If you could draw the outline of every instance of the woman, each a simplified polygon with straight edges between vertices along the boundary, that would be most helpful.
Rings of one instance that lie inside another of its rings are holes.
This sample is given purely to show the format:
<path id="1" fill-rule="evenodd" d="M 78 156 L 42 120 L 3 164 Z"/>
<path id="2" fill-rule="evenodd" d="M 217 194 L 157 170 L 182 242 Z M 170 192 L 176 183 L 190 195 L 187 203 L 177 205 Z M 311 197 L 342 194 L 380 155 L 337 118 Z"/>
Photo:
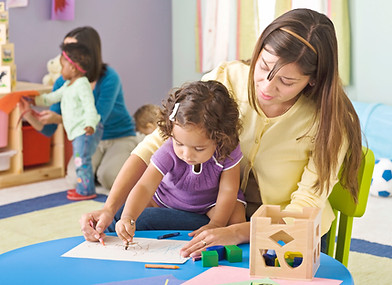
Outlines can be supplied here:
<path id="1" fill-rule="evenodd" d="M 120 78 L 116 71 L 102 61 L 101 46 L 101 41 L 98 32 L 92 27 L 87 26 L 77 28 L 69 32 L 65 37 L 63 43 L 68 43 L 77 42 L 86 46 L 92 54 L 93 59 L 91 68 L 86 74 L 92 86 L 96 108 L 104 126 L 103 136 L 92 159 L 93 169 L 99 183 L 106 189 L 110 189 L 119 171 L 133 149 L 139 141 L 136 136 L 134 122 L 126 107 Z M 42 111 L 39 117 L 34 116 L 32 112 L 23 113 L 23 109 L 28 108 L 26 103 L 22 102 L 21 106 L 24 117 L 32 126 L 47 136 L 52 136 L 56 129 L 58 124 L 62 122 L 61 112 L 59 103 L 51 106 L 50 110 Z M 76 178 L 74 161 L 71 159 L 68 165 L 67 172 L 67 180 L 76 185 Z M 61 77 L 54 84 L 53 90 L 56 90 L 64 84 L 65 80 Z"/>
<path id="2" fill-rule="evenodd" d="M 240 135 L 240 145 L 244 156 L 241 162 L 242 178 L 241 187 L 244 192 L 248 203 L 247 213 L 248 219 L 261 203 L 279 205 L 284 209 L 300 212 L 303 207 L 318 207 L 322 209 L 321 235 L 328 231 L 334 216 L 327 198 L 338 179 L 338 172 L 343 164 L 343 180 L 356 200 L 358 190 L 356 178 L 361 159 L 361 136 L 359 120 L 349 99 L 342 88 L 338 73 L 337 42 L 333 23 L 324 15 L 308 9 L 299 9 L 289 11 L 273 21 L 261 35 L 256 44 L 250 66 L 238 61 L 223 64 L 205 76 L 202 80 L 217 80 L 223 83 L 233 95 L 239 106 L 244 131 Z M 145 168 L 152 153 L 162 142 L 158 134 L 154 133 L 144 140 L 133 152 L 118 175 L 128 176 L 127 183 L 120 183 L 116 180 L 103 209 L 84 215 L 81 220 L 82 231 L 87 240 L 97 240 L 126 199 L 129 192 Z M 207 246 L 244 243 L 250 241 L 250 222 L 245 222 L 215 229 L 209 229 L 198 234 L 190 233 L 194 237 L 182 250 L 182 256 L 196 256 Z M 95 228 L 88 225 L 91 220 Z M 161 219 L 168 220 L 167 215 Z M 134 175 L 128 175 L 135 170 Z"/>

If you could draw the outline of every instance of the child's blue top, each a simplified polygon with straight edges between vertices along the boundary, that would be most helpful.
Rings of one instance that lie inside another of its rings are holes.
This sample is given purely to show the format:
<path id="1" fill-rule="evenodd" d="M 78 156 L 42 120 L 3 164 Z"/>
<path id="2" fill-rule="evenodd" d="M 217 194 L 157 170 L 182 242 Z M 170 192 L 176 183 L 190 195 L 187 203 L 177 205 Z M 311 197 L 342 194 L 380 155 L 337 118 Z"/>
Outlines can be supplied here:
<path id="1" fill-rule="evenodd" d="M 135 126 L 133 118 L 130 115 L 126 107 L 124 99 L 122 85 L 119 76 L 115 70 L 109 66 L 107 66 L 106 72 L 97 82 L 93 92 L 95 101 L 95 105 L 98 113 L 101 117 L 101 120 L 104 126 L 104 130 L 102 140 L 119 138 L 129 136 L 135 136 Z M 57 128 L 57 124 L 52 124 L 50 125 L 45 125 L 41 132 L 47 136 L 52 136 Z M 56 81 L 53 87 L 53 91 L 61 87 L 65 81 L 61 76 Z M 51 105 L 50 110 L 55 112 L 61 115 L 60 103 Z"/>

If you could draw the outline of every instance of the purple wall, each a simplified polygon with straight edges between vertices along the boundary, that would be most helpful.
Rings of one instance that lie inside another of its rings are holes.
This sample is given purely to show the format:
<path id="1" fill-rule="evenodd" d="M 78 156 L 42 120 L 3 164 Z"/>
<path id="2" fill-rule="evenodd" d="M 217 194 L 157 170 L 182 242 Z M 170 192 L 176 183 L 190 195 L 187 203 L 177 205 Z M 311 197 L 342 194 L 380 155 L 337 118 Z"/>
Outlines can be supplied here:
<path id="1" fill-rule="evenodd" d="M 141 105 L 147 103 L 160 104 L 163 97 L 165 97 L 172 84 L 171 0 L 117 0 L 113 1 L 101 0 L 89 0 L 75 1 L 75 21 L 50 21 L 51 0 L 35 0 L 30 2 L 27 8 L 13 8 L 9 10 L 9 41 L 15 44 L 15 59 L 17 67 L 17 79 L 23 81 L 42 82 L 42 78 L 47 72 L 46 65 L 48 60 L 56 56 L 59 52 L 59 46 L 65 34 L 75 27 L 87 25 L 93 26 L 100 34 L 102 42 L 103 56 L 104 61 L 116 69 L 122 79 L 127 107 L 131 114 Z"/>

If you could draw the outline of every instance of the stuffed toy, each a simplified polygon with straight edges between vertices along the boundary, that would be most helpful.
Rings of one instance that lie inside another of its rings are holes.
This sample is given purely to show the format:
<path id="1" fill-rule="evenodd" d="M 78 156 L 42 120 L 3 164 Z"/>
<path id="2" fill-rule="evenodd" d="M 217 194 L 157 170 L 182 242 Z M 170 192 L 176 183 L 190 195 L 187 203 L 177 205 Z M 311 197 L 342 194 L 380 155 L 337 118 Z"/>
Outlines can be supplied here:
<path id="1" fill-rule="evenodd" d="M 43 76 L 42 83 L 45 85 L 53 85 L 58 78 L 59 76 L 60 78 L 61 72 L 60 55 L 59 55 L 54 58 L 49 60 L 47 64 L 47 68 L 49 73 Z"/>

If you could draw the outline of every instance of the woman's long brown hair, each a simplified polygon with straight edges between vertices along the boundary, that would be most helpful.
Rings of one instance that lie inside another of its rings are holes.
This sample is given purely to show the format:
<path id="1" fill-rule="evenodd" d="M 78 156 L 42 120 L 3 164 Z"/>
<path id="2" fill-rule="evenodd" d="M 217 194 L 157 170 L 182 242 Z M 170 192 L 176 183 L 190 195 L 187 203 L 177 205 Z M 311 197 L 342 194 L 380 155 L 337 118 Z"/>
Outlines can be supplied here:
<path id="1" fill-rule="evenodd" d="M 256 62 L 263 48 L 280 58 L 267 79 L 271 80 L 281 67 L 290 63 L 296 63 L 305 75 L 310 75 L 311 81 L 315 82 L 314 86 L 307 85 L 302 92 L 302 96 L 308 96 L 316 105 L 315 122 L 317 129 L 313 156 L 318 176 L 318 180 L 314 186 L 321 193 L 331 190 L 330 180 L 338 165 L 338 154 L 344 142 L 348 142 L 348 150 L 344 159 L 341 175 L 341 182 L 344 187 L 348 188 L 353 198 L 357 203 L 358 191 L 358 183 L 357 176 L 362 157 L 361 132 L 359 119 L 351 102 L 343 89 L 338 71 L 338 62 L 337 41 L 334 26 L 327 16 L 308 9 L 295 9 L 284 14 L 276 19 L 266 28 L 257 41 L 250 65 L 250 72 L 248 81 L 249 101 L 253 108 L 259 112 L 255 90 L 254 74 Z M 314 48 L 315 52 L 300 40 L 284 30 L 288 30 L 298 35 L 304 39 Z"/>

